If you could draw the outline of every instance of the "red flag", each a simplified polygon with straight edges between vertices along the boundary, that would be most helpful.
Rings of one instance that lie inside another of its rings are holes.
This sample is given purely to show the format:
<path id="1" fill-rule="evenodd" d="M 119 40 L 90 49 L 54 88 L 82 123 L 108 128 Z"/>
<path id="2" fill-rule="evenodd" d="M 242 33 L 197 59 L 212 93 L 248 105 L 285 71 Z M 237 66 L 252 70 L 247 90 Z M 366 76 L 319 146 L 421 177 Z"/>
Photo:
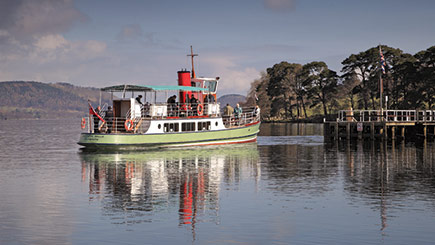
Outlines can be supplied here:
<path id="1" fill-rule="evenodd" d="M 106 122 L 105 121 L 94 109 L 88 101 L 89 109 L 89 113 L 90 115 L 94 115 L 98 117 L 102 122 Z"/>

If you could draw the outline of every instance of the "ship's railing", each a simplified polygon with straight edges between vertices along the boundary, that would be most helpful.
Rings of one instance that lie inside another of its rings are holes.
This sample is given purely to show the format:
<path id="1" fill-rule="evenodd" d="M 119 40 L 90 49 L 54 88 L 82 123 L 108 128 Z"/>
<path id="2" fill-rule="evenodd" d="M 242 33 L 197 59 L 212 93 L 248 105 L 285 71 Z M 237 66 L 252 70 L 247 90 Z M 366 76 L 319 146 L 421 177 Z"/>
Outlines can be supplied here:
<path id="1" fill-rule="evenodd" d="M 204 105 L 202 113 L 192 104 L 188 104 L 170 108 L 168 110 L 168 106 L 173 106 L 167 104 L 158 105 L 153 105 L 147 108 L 146 105 L 142 107 L 142 117 L 132 117 L 130 110 L 127 112 L 125 117 L 106 117 L 106 111 L 101 110 L 100 115 L 106 122 L 101 121 L 95 116 L 89 116 L 89 128 L 84 130 L 93 133 L 145 133 L 149 126 L 149 119 L 163 119 L 190 117 L 196 118 L 202 116 L 206 116 L 215 117 L 220 116 L 220 111 L 218 102 Z M 243 113 L 224 116 L 222 116 L 224 123 L 226 127 L 242 126 L 251 123 L 259 121 L 260 119 L 259 111 L 254 107 L 242 108 Z M 160 109 L 162 105 L 166 107 L 166 113 L 158 114 L 156 116 L 156 107 Z"/>
<path id="2" fill-rule="evenodd" d="M 387 122 L 435 122 L 435 110 L 373 110 L 339 110 L 337 121 L 340 122 L 376 122 L 380 121 Z"/>
<path id="3" fill-rule="evenodd" d="M 162 118 L 171 117 L 178 117 L 201 116 L 218 116 L 220 113 L 219 103 L 202 103 L 198 104 L 188 103 L 167 103 L 147 104 L 147 103 L 141 106 L 141 116 L 144 117 Z M 126 118 L 130 117 L 129 113 Z"/>
<path id="4" fill-rule="evenodd" d="M 86 131 L 93 133 L 142 133 L 146 131 L 149 124 L 143 122 L 142 118 L 131 119 L 124 117 L 104 117 L 105 123 L 95 117 L 90 117 L 90 131 L 89 129 Z"/>
<path id="5" fill-rule="evenodd" d="M 221 116 L 223 117 L 224 124 L 227 128 L 230 127 L 242 126 L 251 123 L 255 122 L 260 121 L 260 115 L 258 110 L 254 107 L 243 107 L 242 110 L 243 112 L 239 114 L 232 113 L 231 115 L 225 115 Z"/>

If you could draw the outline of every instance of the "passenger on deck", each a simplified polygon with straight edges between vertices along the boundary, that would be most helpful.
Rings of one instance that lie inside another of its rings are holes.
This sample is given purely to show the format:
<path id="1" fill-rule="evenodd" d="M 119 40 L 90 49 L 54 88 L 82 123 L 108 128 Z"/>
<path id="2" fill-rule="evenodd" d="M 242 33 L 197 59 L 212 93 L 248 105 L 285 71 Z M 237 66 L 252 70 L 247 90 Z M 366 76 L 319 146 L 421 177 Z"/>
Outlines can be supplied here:
<path id="1" fill-rule="evenodd" d="M 235 108 L 234 109 L 235 118 L 237 119 L 240 118 L 241 115 L 243 111 L 242 110 L 242 109 L 238 103 L 237 103 Z"/>
<path id="2" fill-rule="evenodd" d="M 230 115 L 231 117 L 234 111 L 233 107 L 231 107 L 228 103 L 224 109 L 224 116 L 230 117 Z"/>
<path id="3" fill-rule="evenodd" d="M 206 96 L 205 95 L 204 102 L 210 103 L 214 103 L 215 101 L 215 99 L 213 95 L 209 94 Z"/>
<path id="4" fill-rule="evenodd" d="M 190 100 L 190 103 L 193 104 L 197 104 L 198 102 L 198 101 L 192 93 Z"/>
<path id="5" fill-rule="evenodd" d="M 94 129 L 94 133 L 98 133 L 99 131 L 99 120 L 100 120 L 98 116 L 94 114 L 93 117 Z M 96 114 L 100 115 L 100 112 L 101 108 L 99 105 L 95 110 Z"/>
<path id="6" fill-rule="evenodd" d="M 194 115 L 198 115 L 197 114 L 198 100 L 197 100 L 193 94 L 192 93 L 190 100 L 191 108 L 193 112 Z"/>
<path id="7" fill-rule="evenodd" d="M 254 111 L 254 116 L 259 116 L 260 114 L 260 109 L 258 105 L 256 105 Z"/>
<path id="8" fill-rule="evenodd" d="M 224 109 L 224 113 L 223 118 L 224 122 L 226 125 L 230 125 L 231 123 L 231 117 L 234 111 L 234 109 L 228 104 L 227 104 Z"/>
<path id="9" fill-rule="evenodd" d="M 169 97 L 167 101 L 168 104 L 175 104 L 176 102 L 176 95 L 172 95 L 174 96 Z"/>
<path id="10" fill-rule="evenodd" d="M 150 107 L 150 103 L 148 102 L 146 102 L 141 109 L 141 115 L 142 117 L 146 117 L 149 116 Z"/>
<path id="11" fill-rule="evenodd" d="M 234 107 L 234 112 L 236 123 L 239 124 L 239 120 L 242 114 L 242 109 L 238 103 L 237 102 L 235 109 Z"/>
<path id="12" fill-rule="evenodd" d="M 167 101 L 167 106 L 169 113 L 169 115 L 174 116 L 176 116 L 176 95 L 172 95 L 174 96 L 169 97 Z"/>
<path id="13" fill-rule="evenodd" d="M 114 114 L 111 106 L 108 106 L 108 109 L 105 115 L 105 119 L 107 123 L 107 133 L 111 133 L 112 126 Z"/>
<path id="14" fill-rule="evenodd" d="M 138 95 L 136 98 L 136 101 L 141 105 L 143 105 L 142 101 L 141 103 L 142 95 Z"/>

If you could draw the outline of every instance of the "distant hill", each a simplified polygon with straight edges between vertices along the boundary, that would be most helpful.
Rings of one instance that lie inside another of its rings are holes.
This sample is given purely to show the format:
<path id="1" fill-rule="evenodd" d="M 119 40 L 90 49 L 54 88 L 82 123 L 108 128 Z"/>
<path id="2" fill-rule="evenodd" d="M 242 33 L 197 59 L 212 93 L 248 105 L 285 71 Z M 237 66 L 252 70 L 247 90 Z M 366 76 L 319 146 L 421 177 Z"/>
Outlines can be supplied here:
<path id="1" fill-rule="evenodd" d="M 11 82 L 0 82 L 0 119 L 44 118 L 64 118 L 79 117 L 86 115 L 88 108 L 87 101 L 90 100 L 93 105 L 97 105 L 100 94 L 100 90 L 96 88 L 75 86 L 67 83 L 49 83 L 19 81 Z M 110 101 L 110 94 L 103 94 L 103 100 L 105 104 Z"/>
<path id="2" fill-rule="evenodd" d="M 221 107 L 227 106 L 226 105 L 227 103 L 231 105 L 233 107 L 238 103 L 243 103 L 246 101 L 246 97 L 242 95 L 238 94 L 227 94 L 229 95 L 225 95 L 218 98 L 218 102 L 220 103 Z"/>
<path id="3" fill-rule="evenodd" d="M 90 100 L 93 106 L 97 105 L 99 100 L 100 92 L 99 88 L 85 87 L 81 87 L 66 83 L 45 83 L 29 81 L 9 81 L 5 82 L 0 82 L 0 120 L 5 119 L 22 119 L 39 118 L 43 119 L 60 118 L 68 118 L 81 117 L 87 115 L 88 109 L 87 101 Z M 219 97 L 218 100 L 223 108 L 228 103 L 234 107 L 237 103 L 246 101 L 246 96 L 236 94 L 230 94 Z M 109 93 L 103 93 L 102 104 L 106 103 L 111 104 Z"/>

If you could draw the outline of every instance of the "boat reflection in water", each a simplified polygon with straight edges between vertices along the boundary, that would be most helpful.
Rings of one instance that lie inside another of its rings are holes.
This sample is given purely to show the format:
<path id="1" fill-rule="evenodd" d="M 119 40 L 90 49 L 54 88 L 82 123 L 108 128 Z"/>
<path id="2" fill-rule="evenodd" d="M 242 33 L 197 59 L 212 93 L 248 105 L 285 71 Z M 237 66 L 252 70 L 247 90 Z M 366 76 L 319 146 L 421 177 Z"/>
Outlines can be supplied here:
<path id="1" fill-rule="evenodd" d="M 109 216 L 113 223 L 120 224 L 132 224 L 153 221 L 153 213 L 160 212 L 169 214 L 178 213 L 180 225 L 189 225 L 193 227 L 200 217 L 209 221 L 218 222 L 219 202 L 219 194 L 222 182 L 230 183 L 237 182 L 245 175 L 260 177 L 260 168 L 258 162 L 257 143 L 215 148 L 205 148 L 161 150 L 138 152 L 119 152 L 115 153 L 95 152 L 81 152 L 82 168 L 82 181 L 89 182 L 89 189 L 90 201 L 101 201 L 105 215 Z"/>

